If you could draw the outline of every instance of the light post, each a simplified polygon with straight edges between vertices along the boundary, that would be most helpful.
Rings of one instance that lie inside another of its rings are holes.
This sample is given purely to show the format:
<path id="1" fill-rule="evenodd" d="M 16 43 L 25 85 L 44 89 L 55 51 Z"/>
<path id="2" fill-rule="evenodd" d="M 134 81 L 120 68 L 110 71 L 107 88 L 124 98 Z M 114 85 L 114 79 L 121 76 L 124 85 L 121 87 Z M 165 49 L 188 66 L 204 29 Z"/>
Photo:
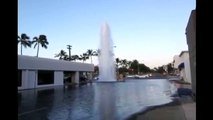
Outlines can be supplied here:
<path id="1" fill-rule="evenodd" d="M 67 45 L 67 49 L 69 50 L 69 61 L 71 61 L 71 48 L 72 46 L 71 45 Z"/>

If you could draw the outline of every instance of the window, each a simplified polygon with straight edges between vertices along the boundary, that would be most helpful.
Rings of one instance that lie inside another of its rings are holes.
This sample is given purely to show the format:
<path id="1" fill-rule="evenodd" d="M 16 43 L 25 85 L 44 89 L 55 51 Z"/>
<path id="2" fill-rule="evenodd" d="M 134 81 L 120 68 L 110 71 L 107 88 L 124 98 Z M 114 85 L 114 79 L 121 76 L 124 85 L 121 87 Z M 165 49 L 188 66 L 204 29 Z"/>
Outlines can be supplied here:
<path id="1" fill-rule="evenodd" d="M 38 85 L 55 84 L 54 83 L 54 71 L 48 71 L 40 70 L 42 71 L 38 71 Z"/>
<path id="2" fill-rule="evenodd" d="M 22 70 L 18 70 L 18 87 L 21 87 L 22 85 Z"/>

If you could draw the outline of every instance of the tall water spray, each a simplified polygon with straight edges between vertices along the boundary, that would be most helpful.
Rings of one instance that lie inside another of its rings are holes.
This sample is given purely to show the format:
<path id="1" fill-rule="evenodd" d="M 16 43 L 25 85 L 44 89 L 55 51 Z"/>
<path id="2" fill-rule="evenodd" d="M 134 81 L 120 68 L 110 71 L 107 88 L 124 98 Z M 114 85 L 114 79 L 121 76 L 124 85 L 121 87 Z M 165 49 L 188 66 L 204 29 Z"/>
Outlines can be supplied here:
<path id="1" fill-rule="evenodd" d="M 107 82 L 116 81 L 116 76 L 114 55 L 113 48 L 113 42 L 110 35 L 110 31 L 109 27 L 107 23 L 104 23 L 101 28 L 101 36 L 99 52 L 99 81 L 102 82 Z"/>

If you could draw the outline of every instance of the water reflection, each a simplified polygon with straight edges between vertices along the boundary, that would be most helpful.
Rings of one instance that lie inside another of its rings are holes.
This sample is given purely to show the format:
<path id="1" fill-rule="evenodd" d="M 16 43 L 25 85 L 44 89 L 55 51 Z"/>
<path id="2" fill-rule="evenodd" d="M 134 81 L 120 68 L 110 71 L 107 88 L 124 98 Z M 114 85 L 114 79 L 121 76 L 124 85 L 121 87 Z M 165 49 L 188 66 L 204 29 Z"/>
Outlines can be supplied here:
<path id="1" fill-rule="evenodd" d="M 95 100 L 97 103 L 97 105 L 95 111 L 97 114 L 96 118 L 99 120 L 116 120 L 116 99 L 115 94 L 116 96 L 116 91 L 115 84 L 117 83 L 100 83 L 102 82 L 95 84 Z"/>
<path id="2" fill-rule="evenodd" d="M 29 119 L 34 120 L 44 119 L 55 120 L 92 120 L 121 120 L 125 119 L 131 115 L 144 109 L 149 106 L 165 104 L 171 102 L 170 94 L 167 93 L 170 91 L 170 83 L 166 80 L 161 80 L 127 80 L 126 82 L 106 83 L 95 83 L 77 88 L 69 88 L 59 87 L 49 88 L 45 90 L 31 90 L 19 91 L 18 99 L 19 105 L 18 113 L 20 120 L 25 120 Z"/>

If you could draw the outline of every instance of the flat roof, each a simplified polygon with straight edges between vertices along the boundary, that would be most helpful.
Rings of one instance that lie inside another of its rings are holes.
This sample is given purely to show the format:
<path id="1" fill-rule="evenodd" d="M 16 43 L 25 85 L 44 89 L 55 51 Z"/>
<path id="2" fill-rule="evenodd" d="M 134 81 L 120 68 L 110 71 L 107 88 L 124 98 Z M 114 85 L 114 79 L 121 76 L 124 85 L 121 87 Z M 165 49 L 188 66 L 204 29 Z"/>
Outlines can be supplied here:
<path id="1" fill-rule="evenodd" d="M 187 34 L 189 27 L 189 26 L 193 26 L 194 29 L 196 29 L 196 9 L 195 9 L 193 10 L 192 10 L 190 15 L 188 21 L 186 28 L 186 34 Z"/>
<path id="2" fill-rule="evenodd" d="M 184 53 L 188 53 L 188 51 L 182 51 L 179 56 L 180 58 Z"/>
<path id="3" fill-rule="evenodd" d="M 66 71 L 94 71 L 94 64 L 83 63 L 70 61 L 60 60 L 53 59 L 47 58 L 34 57 L 32 56 L 18 55 L 18 69 L 38 70 L 49 70 Z"/>

